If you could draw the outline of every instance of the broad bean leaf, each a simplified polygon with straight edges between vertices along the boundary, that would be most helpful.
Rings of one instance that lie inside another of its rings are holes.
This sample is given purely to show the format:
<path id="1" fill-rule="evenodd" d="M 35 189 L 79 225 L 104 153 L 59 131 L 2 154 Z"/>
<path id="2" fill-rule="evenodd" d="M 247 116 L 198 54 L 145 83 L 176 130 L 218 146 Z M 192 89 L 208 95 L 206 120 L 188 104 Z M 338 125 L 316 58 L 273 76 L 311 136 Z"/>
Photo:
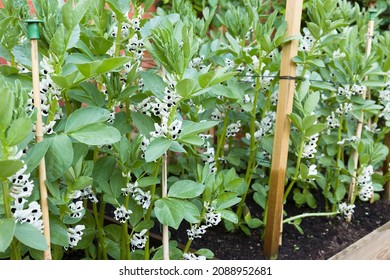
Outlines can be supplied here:
<path id="1" fill-rule="evenodd" d="M 21 223 L 16 223 L 15 232 L 15 236 L 19 241 L 25 245 L 34 249 L 43 251 L 47 249 L 48 247 L 45 239 L 41 232 L 31 224 L 27 223 L 19 224 Z"/>
<path id="2" fill-rule="evenodd" d="M 178 229 L 180 225 L 180 224 L 184 218 L 184 208 L 182 204 L 177 202 L 177 199 L 171 198 L 161 198 L 155 202 L 155 206 L 154 211 L 157 218 L 161 224 L 167 225 L 174 228 L 174 229 Z"/>
<path id="3" fill-rule="evenodd" d="M 185 199 L 186 198 L 194 198 L 198 196 L 202 193 L 205 188 L 205 185 L 196 182 L 191 180 L 181 180 L 176 182 L 169 188 L 168 195 L 170 197 L 181 198 Z"/>
<path id="4" fill-rule="evenodd" d="M 15 220 L 11 218 L 6 218 L 8 219 L 1 219 L 0 222 L 0 253 L 1 253 L 5 252 L 11 243 L 14 236 L 15 228 L 15 224 L 16 226 Z"/>

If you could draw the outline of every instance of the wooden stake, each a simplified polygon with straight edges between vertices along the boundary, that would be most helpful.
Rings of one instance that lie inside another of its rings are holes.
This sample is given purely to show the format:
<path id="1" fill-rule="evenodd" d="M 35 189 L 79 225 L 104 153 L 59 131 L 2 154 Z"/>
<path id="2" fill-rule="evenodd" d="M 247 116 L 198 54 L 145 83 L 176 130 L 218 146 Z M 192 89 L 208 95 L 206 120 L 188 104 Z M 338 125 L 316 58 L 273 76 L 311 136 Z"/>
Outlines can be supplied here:
<path id="1" fill-rule="evenodd" d="M 357 170 L 359 162 L 359 153 L 357 149 L 353 151 L 354 168 L 354 172 L 350 184 L 348 196 L 348 200 L 349 204 L 353 204 L 355 195 L 356 188 L 356 184 Z M 370 11 L 369 9 L 370 17 L 368 24 L 367 36 L 365 52 L 367 58 L 371 54 L 372 40 L 374 31 L 375 17 L 375 11 L 371 9 Z M 356 131 L 356 138 L 359 140 L 362 134 L 363 125 L 364 119 L 364 111 L 361 111 L 361 115 L 358 121 Z M 365 88 L 361 97 L 365 100 L 367 95 L 367 88 Z M 369 79 L 366 75 L 365 80 Z M 351 218 L 347 219 L 350 220 Z M 373 8 L 373 6 L 370 7 Z"/>
<path id="2" fill-rule="evenodd" d="M 169 232 L 168 227 L 167 225 L 163 225 L 162 239 L 163 245 L 163 259 L 165 260 L 169 260 Z M 167 156 L 165 153 L 162 157 L 162 197 L 166 197 L 167 195 Z"/>
<path id="3" fill-rule="evenodd" d="M 279 244 L 281 236 L 281 225 L 285 180 L 285 176 L 287 163 L 288 149 L 290 130 L 290 122 L 288 116 L 292 110 L 295 85 L 296 65 L 291 61 L 297 54 L 298 44 L 298 40 L 295 39 L 284 45 L 282 52 L 282 56 L 280 76 L 286 78 L 280 79 L 275 131 L 270 181 L 270 187 L 268 199 L 268 211 L 265 230 L 264 253 L 266 257 L 272 259 L 277 257 Z M 295 36 L 300 34 L 300 30 L 303 0 L 287 0 L 286 9 L 286 14 L 287 28 L 286 37 Z"/>
<path id="4" fill-rule="evenodd" d="M 40 91 L 39 80 L 39 66 L 38 49 L 39 29 L 38 23 L 43 21 L 35 20 L 27 20 L 28 26 L 28 36 L 31 42 L 31 50 L 32 72 L 33 88 L 34 106 L 37 110 L 36 133 L 36 142 L 38 143 L 43 141 L 43 127 L 41 105 Z M 52 260 L 51 252 L 50 231 L 48 200 L 47 188 L 45 184 L 46 176 L 45 160 L 43 157 L 39 165 L 39 173 L 40 195 L 40 200 L 42 215 L 43 225 L 43 229 L 44 235 L 48 248 L 43 254 L 44 260 Z"/>

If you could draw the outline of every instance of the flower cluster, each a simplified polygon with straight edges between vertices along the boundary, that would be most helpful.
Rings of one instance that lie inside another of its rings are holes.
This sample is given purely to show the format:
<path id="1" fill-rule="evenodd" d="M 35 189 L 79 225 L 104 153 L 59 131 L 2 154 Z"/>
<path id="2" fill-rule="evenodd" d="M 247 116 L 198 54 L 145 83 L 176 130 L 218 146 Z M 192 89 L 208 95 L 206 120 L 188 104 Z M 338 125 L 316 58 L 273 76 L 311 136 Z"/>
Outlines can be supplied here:
<path id="1" fill-rule="evenodd" d="M 265 116 L 261 121 L 260 123 L 258 122 L 256 122 L 257 129 L 254 134 L 255 141 L 259 141 L 262 138 L 268 133 L 270 133 L 274 123 L 275 123 L 276 117 L 276 113 L 274 112 L 267 112 Z M 246 133 L 245 137 L 249 140 L 251 139 L 251 135 L 248 133 Z"/>
<path id="2" fill-rule="evenodd" d="M 68 234 L 68 246 L 64 248 L 66 249 L 75 247 L 82 238 L 83 232 L 85 230 L 85 226 L 83 225 L 77 225 L 73 228 L 68 228 L 67 232 Z"/>
<path id="3" fill-rule="evenodd" d="M 208 164 L 209 164 L 210 171 L 214 173 L 218 170 L 217 169 L 215 165 L 216 164 L 215 159 L 215 150 L 213 146 L 212 148 L 209 142 L 207 142 L 205 146 L 205 150 L 203 154 L 203 155 L 207 156 L 202 161 Z"/>
<path id="4" fill-rule="evenodd" d="M 187 229 L 187 234 L 189 239 L 192 240 L 196 238 L 201 238 L 203 234 L 207 233 L 206 232 L 206 229 L 213 226 L 218 225 L 221 220 L 221 213 L 216 213 L 215 210 L 215 202 L 211 203 L 205 202 L 203 206 L 207 209 L 203 217 L 206 223 L 205 225 L 193 225 L 192 224 L 191 229 Z"/>
<path id="5" fill-rule="evenodd" d="M 302 157 L 305 158 L 314 158 L 315 155 L 317 151 L 317 143 L 319 135 L 318 132 L 310 137 L 308 142 L 304 144 L 302 153 Z"/>
<path id="6" fill-rule="evenodd" d="M 138 182 L 134 182 L 136 183 L 128 183 L 126 187 L 121 189 L 123 195 L 128 196 L 130 193 L 132 197 L 137 203 L 137 204 L 142 206 L 142 208 L 147 209 L 149 208 L 151 201 L 151 196 L 150 191 L 144 192 L 142 189 L 138 187 Z"/>
<path id="7" fill-rule="evenodd" d="M 348 204 L 344 202 L 339 204 L 339 212 L 344 215 L 344 217 L 349 220 L 354 212 L 355 205 L 354 204 L 348 205 Z"/>
<path id="8" fill-rule="evenodd" d="M 182 121 L 181 121 L 177 119 L 173 121 L 169 126 L 168 123 L 168 118 L 164 117 L 161 118 L 161 123 L 160 125 L 156 123 L 154 124 L 155 130 L 149 134 L 154 138 L 162 137 L 167 138 L 165 137 L 169 136 L 174 140 L 176 140 L 181 132 Z"/>
<path id="9" fill-rule="evenodd" d="M 328 115 L 326 119 L 327 121 L 328 126 L 330 129 L 337 128 L 340 126 L 340 122 L 338 117 L 336 117 L 334 112 L 332 111 L 330 115 Z"/>
<path id="10" fill-rule="evenodd" d="M 84 207 L 83 206 L 83 202 L 81 201 L 75 201 L 77 202 L 73 202 L 68 206 L 71 212 L 70 217 L 73 218 L 81 218 L 83 214 Z"/>
<path id="11" fill-rule="evenodd" d="M 130 217 L 130 215 L 132 212 L 133 211 L 126 209 L 123 205 L 120 207 L 116 208 L 115 212 L 114 210 L 115 219 L 121 223 L 125 223 Z"/>
<path id="12" fill-rule="evenodd" d="M 30 223 L 39 230 L 42 231 L 43 227 L 43 223 L 41 219 L 42 213 L 40 205 L 35 201 L 30 202 L 27 209 L 25 209 L 25 205 L 27 201 L 27 198 L 31 196 L 34 186 L 33 181 L 29 180 L 30 174 L 25 174 L 26 168 L 27 170 L 27 165 L 24 165 L 17 173 L 10 177 L 8 179 L 12 185 L 10 192 L 10 196 L 14 198 L 14 202 L 11 206 L 11 211 L 16 221 L 23 223 Z"/>
<path id="13" fill-rule="evenodd" d="M 131 238 L 130 241 L 131 246 L 132 250 L 141 249 L 143 249 L 144 248 L 147 241 L 148 236 L 146 235 L 147 229 L 143 229 L 142 231 L 138 233 L 134 233 Z"/>
<path id="14" fill-rule="evenodd" d="M 77 190 L 70 194 L 69 197 L 70 198 L 72 199 L 85 198 L 89 200 L 93 203 L 97 203 L 98 201 L 98 200 L 93 190 L 92 191 L 92 186 L 87 186 L 85 189 L 81 190 Z"/>
<path id="15" fill-rule="evenodd" d="M 360 188 L 359 193 L 359 198 L 363 201 L 367 201 L 372 197 L 373 193 L 373 185 L 371 176 L 374 172 L 373 171 L 373 167 L 374 166 L 370 165 L 363 168 L 361 173 L 358 177 L 357 179 L 357 183 Z"/>
<path id="16" fill-rule="evenodd" d="M 233 123 L 227 126 L 226 137 L 235 137 L 238 132 L 240 131 L 241 124 L 240 120 L 238 121 L 236 122 L 238 123 Z"/>
<path id="17" fill-rule="evenodd" d="M 298 50 L 301 51 L 305 52 L 309 52 L 313 46 L 314 42 L 314 38 L 310 32 L 308 28 L 303 28 L 304 35 L 302 37 L 302 41 L 301 39 L 300 44 Z"/>
<path id="18" fill-rule="evenodd" d="M 193 253 L 184 253 L 183 256 L 184 260 L 206 260 L 206 257 L 204 256 L 197 256 Z"/>

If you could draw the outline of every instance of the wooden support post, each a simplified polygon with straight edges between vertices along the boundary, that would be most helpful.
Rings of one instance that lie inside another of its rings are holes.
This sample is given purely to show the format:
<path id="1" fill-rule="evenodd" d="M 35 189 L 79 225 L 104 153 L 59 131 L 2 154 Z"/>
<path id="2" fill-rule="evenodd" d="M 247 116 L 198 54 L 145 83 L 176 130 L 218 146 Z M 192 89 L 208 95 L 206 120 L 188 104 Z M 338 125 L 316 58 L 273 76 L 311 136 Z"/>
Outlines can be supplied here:
<path id="1" fill-rule="evenodd" d="M 39 33 L 39 28 L 38 24 L 43 21 L 37 20 L 25 20 L 28 24 L 28 36 L 31 42 L 31 50 L 32 72 L 33 87 L 34 105 L 37 109 L 36 132 L 36 143 L 43 141 L 43 126 L 41 108 L 39 73 L 38 45 Z M 39 165 L 39 174 L 40 196 L 40 201 L 42 213 L 43 229 L 44 236 L 48 246 L 48 249 L 44 251 L 43 256 L 44 260 L 52 260 L 51 251 L 50 230 L 47 187 L 45 183 L 46 179 L 46 173 L 45 160 L 43 157 Z"/>
<path id="2" fill-rule="evenodd" d="M 298 47 L 298 40 L 295 39 L 286 44 L 282 50 L 282 55 L 280 76 L 286 78 L 280 79 L 279 86 L 279 90 L 274 141 L 270 179 L 270 187 L 268 199 L 268 211 L 265 230 L 264 253 L 267 258 L 272 259 L 277 257 L 281 231 L 281 224 L 286 171 L 290 130 L 290 121 L 288 117 L 292 110 L 293 101 L 295 86 L 295 82 L 294 78 L 296 74 L 296 66 L 291 60 L 297 55 Z M 286 14 L 287 28 L 286 37 L 295 36 L 300 34 L 301 19 L 303 0 L 287 0 L 286 9 Z"/>

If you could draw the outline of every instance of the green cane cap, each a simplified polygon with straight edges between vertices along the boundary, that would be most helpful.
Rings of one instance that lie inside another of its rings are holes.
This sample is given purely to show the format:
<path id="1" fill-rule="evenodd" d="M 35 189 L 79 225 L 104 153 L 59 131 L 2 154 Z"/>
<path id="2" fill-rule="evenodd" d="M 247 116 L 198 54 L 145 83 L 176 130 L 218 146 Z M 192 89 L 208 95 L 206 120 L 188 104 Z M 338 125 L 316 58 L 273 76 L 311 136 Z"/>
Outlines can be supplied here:
<path id="1" fill-rule="evenodd" d="M 377 14 L 378 11 L 374 8 L 369 8 L 371 9 L 368 9 L 369 16 L 369 20 L 374 20 L 376 18 Z"/>
<path id="2" fill-rule="evenodd" d="M 34 39 L 38 39 L 40 38 L 39 27 L 39 23 L 43 23 L 43 21 L 42 20 L 32 19 L 30 20 L 24 20 L 28 25 L 28 37 L 30 40 Z"/>

